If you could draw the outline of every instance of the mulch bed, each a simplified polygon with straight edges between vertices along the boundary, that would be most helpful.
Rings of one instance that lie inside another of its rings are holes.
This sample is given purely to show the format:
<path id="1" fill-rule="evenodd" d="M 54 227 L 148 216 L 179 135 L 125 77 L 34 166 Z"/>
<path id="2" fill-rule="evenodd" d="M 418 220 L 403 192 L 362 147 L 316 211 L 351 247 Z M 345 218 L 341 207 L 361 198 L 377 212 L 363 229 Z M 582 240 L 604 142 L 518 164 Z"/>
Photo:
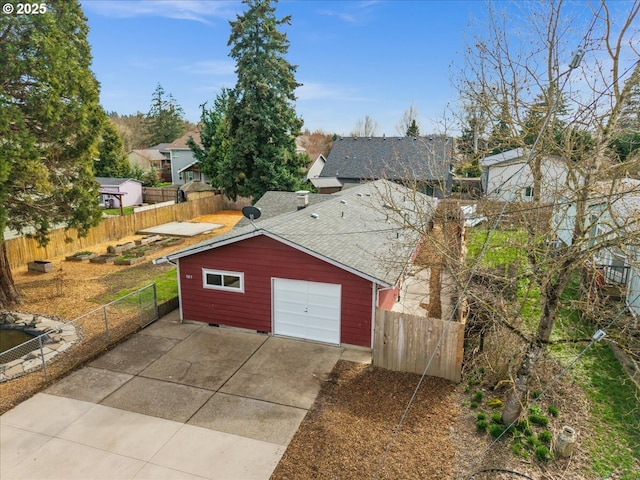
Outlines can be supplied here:
<path id="1" fill-rule="evenodd" d="M 429 479 L 452 478 L 455 449 L 450 438 L 450 428 L 459 412 L 454 396 L 455 384 L 439 378 L 426 377 L 413 402 L 398 434 L 393 436 L 420 378 L 419 374 L 401 373 L 340 360 L 323 386 L 320 395 L 298 430 L 271 478 L 275 480 L 284 479 L 352 479 L 356 478 L 403 479 Z"/>

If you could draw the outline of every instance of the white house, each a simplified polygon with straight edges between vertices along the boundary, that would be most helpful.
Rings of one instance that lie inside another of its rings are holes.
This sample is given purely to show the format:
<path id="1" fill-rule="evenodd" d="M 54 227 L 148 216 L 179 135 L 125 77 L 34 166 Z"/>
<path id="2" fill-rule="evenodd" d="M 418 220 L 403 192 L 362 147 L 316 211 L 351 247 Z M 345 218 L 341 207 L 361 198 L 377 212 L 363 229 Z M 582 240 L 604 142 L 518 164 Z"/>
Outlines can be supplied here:
<path id="1" fill-rule="evenodd" d="M 100 185 L 99 191 L 100 195 L 100 203 L 104 205 L 108 208 L 115 208 L 138 205 L 142 205 L 143 201 L 142 194 L 142 182 L 129 178 L 120 178 L 96 177 L 96 180 Z"/>
<path id="2" fill-rule="evenodd" d="M 529 162 L 529 151 L 519 148 L 483 158 L 479 161 L 482 168 L 481 183 L 485 198 L 496 201 L 525 202 L 534 200 L 534 185 L 533 174 Z M 554 203 L 565 189 L 565 185 L 568 169 L 565 161 L 558 157 L 549 157 L 542 158 L 541 167 L 542 179 L 540 197 L 540 201 L 547 203 Z"/>
<path id="3" fill-rule="evenodd" d="M 612 247 L 596 249 L 591 260 L 594 267 L 600 274 L 603 282 L 617 287 L 625 296 L 627 305 L 634 316 L 640 316 L 640 249 L 638 245 L 640 241 L 640 180 L 625 178 L 613 181 L 599 182 L 592 193 L 585 218 L 585 229 L 588 242 L 585 248 L 592 247 L 597 244 L 617 237 L 629 240 L 620 242 L 616 241 Z M 559 240 L 566 245 L 571 245 L 573 230 L 576 219 L 576 207 L 570 198 L 559 203 L 554 210 L 553 223 Z"/>

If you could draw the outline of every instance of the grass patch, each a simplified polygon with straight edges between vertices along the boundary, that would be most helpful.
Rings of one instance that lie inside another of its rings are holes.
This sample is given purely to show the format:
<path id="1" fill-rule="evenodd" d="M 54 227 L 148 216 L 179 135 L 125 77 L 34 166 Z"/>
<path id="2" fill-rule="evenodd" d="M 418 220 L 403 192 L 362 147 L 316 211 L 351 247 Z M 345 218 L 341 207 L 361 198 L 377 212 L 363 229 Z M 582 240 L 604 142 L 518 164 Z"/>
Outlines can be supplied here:
<path id="1" fill-rule="evenodd" d="M 591 347 L 569 372 L 585 390 L 592 403 L 592 425 L 594 437 L 588 441 L 589 449 L 593 460 L 592 467 L 594 474 L 601 478 L 608 478 L 615 473 L 617 478 L 628 480 L 637 479 L 637 468 L 640 461 L 640 406 L 638 402 L 636 388 L 627 376 L 611 351 L 605 343 L 598 343 Z M 579 353 L 575 347 L 572 355 Z"/>
<path id="2" fill-rule="evenodd" d="M 160 303 L 175 297 L 178 295 L 176 272 L 175 266 L 159 265 L 153 265 L 150 261 L 146 263 L 119 271 L 106 276 L 101 280 L 108 288 L 107 292 L 100 297 L 94 299 L 97 303 L 104 304 L 108 303 L 122 297 L 151 283 L 156 282 L 157 301 Z"/>
<path id="3" fill-rule="evenodd" d="M 112 208 L 108 209 L 104 209 L 101 211 L 105 214 L 110 215 L 121 215 L 121 211 L 120 208 Z M 123 208 L 124 213 L 125 215 L 129 215 L 134 213 L 134 207 L 132 206 L 128 206 Z"/>
<path id="4" fill-rule="evenodd" d="M 604 341 L 591 347 L 568 372 L 584 390 L 591 402 L 591 428 L 594 435 L 581 439 L 583 448 L 589 451 L 591 475 L 595 478 L 615 478 L 629 480 L 638 478 L 638 467 L 640 463 L 640 406 L 637 389 L 627 376 Z M 574 302 L 581 298 L 581 275 L 575 271 L 561 296 L 561 304 L 550 340 L 590 338 L 596 328 L 583 319 Z M 522 247 L 526 242 L 526 232 L 518 229 L 493 232 L 480 264 L 484 268 L 494 268 L 516 262 L 521 271 L 527 273 L 526 253 Z M 528 417 L 527 427 L 523 422 L 521 431 L 512 443 L 512 450 L 525 456 L 528 449 L 539 462 L 548 462 L 554 458 L 549 448 L 549 434 L 545 428 L 550 419 L 540 410 L 533 410 Z M 517 301 L 520 306 L 520 314 L 527 329 L 536 327 L 540 317 L 539 288 L 524 275 L 518 281 Z M 576 357 L 585 347 L 586 343 L 570 344 L 551 345 L 548 350 L 550 355 L 565 365 Z M 468 262 L 473 265 L 487 238 L 487 229 L 469 228 L 468 233 Z M 487 429 L 494 438 L 499 434 L 500 425 L 495 423 Z M 548 406 L 548 415 L 555 417 L 559 414 L 556 406 Z M 543 429 L 536 438 L 535 432 Z"/>

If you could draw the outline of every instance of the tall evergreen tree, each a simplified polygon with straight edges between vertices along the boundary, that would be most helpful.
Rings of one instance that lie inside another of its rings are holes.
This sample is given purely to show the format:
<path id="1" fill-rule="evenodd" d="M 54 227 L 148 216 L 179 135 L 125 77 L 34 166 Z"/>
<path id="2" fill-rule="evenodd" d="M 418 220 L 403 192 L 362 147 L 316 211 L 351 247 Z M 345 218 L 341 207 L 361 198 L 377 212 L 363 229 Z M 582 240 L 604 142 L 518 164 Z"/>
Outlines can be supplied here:
<path id="1" fill-rule="evenodd" d="M 97 184 L 94 179 L 93 160 L 97 155 L 97 138 L 106 115 L 99 105 L 99 86 L 90 68 L 91 56 L 87 37 L 88 29 L 86 19 L 77 0 L 48 0 L 46 14 L 32 15 L 0 15 L 0 282 L 0 308 L 21 301 L 9 268 L 4 239 L 5 227 L 32 233 L 43 244 L 47 243 L 49 229 L 61 224 L 77 229 L 82 234 L 99 222 Z"/>
<path id="2" fill-rule="evenodd" d="M 152 96 L 152 101 L 150 109 L 145 118 L 147 137 L 146 135 L 147 146 L 153 146 L 160 143 L 167 143 L 172 142 L 183 135 L 186 131 L 185 122 L 183 118 L 184 114 L 182 107 L 176 101 L 171 94 L 167 94 L 162 86 L 158 84 Z"/>
<path id="3" fill-rule="evenodd" d="M 406 132 L 406 136 L 408 137 L 412 137 L 416 138 L 420 136 L 419 128 L 417 124 L 415 119 L 413 119 L 411 123 Z"/>
<path id="4" fill-rule="evenodd" d="M 124 178 L 130 176 L 131 172 L 131 168 L 126 154 L 124 148 L 122 140 L 114 124 L 109 119 L 104 123 L 98 148 L 99 154 L 94 166 L 96 176 L 105 177 Z"/>
<path id="5" fill-rule="evenodd" d="M 211 179 L 213 185 L 220 186 L 225 184 L 223 177 L 228 160 L 230 135 L 229 128 L 229 113 L 233 92 L 228 89 L 223 89 L 216 99 L 212 108 L 207 109 L 206 104 L 202 106 L 201 120 L 199 125 L 201 145 L 196 144 L 192 138 L 187 139 L 187 144 L 200 164 L 201 171 Z"/>
<path id="6" fill-rule="evenodd" d="M 220 180 L 227 196 L 234 199 L 240 196 L 251 196 L 257 201 L 267 190 L 291 190 L 298 187 L 301 180 L 304 157 L 296 153 L 295 137 L 299 135 L 303 122 L 296 114 L 294 107 L 296 88 L 300 85 L 295 79 L 296 68 L 285 59 L 290 44 L 285 35 L 278 28 L 290 24 L 290 16 L 276 19 L 275 10 L 270 0 L 243 0 L 249 9 L 231 22 L 231 34 L 228 44 L 231 48 L 230 55 L 236 62 L 237 82 L 233 91 L 229 114 L 229 152 L 220 172 Z"/>

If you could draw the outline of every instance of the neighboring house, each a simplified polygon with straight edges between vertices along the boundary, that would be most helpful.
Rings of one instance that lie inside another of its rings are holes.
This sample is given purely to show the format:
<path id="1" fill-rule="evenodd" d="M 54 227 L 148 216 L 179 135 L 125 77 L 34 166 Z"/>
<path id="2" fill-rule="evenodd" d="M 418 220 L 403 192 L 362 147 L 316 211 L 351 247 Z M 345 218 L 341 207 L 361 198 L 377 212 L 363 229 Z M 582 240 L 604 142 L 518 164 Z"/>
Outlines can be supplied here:
<path id="1" fill-rule="evenodd" d="M 326 163 L 325 155 L 319 154 L 315 160 L 312 163 L 307 172 L 305 177 L 305 181 L 313 179 L 319 177 Z"/>
<path id="2" fill-rule="evenodd" d="M 133 150 L 128 153 L 129 164 L 133 167 L 137 167 L 145 171 L 152 170 L 156 171 L 165 182 L 165 178 L 170 178 L 170 161 L 169 156 L 164 154 L 158 150 L 154 149 L 139 149 L 137 150 Z"/>
<path id="3" fill-rule="evenodd" d="M 608 286 L 610 292 L 620 292 L 626 299 L 626 303 L 635 317 L 640 316 L 640 249 L 637 245 L 640 241 L 640 180 L 625 178 L 614 181 L 599 182 L 589 203 L 585 223 L 587 246 L 592 247 L 598 243 L 618 236 L 622 241 L 614 241 L 615 246 L 600 249 L 592 256 L 592 264 L 599 277 L 596 282 L 600 288 Z M 554 208 L 553 224 L 556 229 L 559 244 L 571 245 L 576 216 L 576 208 L 569 198 Z"/>
<path id="4" fill-rule="evenodd" d="M 131 150 L 128 154 L 129 163 L 133 167 L 138 167 L 144 170 L 155 170 L 159 174 L 163 181 L 171 181 L 171 169 L 170 152 L 166 148 L 169 144 L 165 143 L 146 149 L 139 149 Z"/>
<path id="5" fill-rule="evenodd" d="M 205 182 L 209 181 L 208 177 L 201 172 L 199 164 L 193 153 L 187 144 L 187 140 L 192 137 L 196 144 L 200 146 L 200 136 L 198 130 L 194 130 L 187 133 L 167 146 L 166 149 L 170 152 L 171 172 L 172 183 L 180 185 L 193 180 L 199 180 Z"/>
<path id="6" fill-rule="evenodd" d="M 371 348 L 376 307 L 390 309 L 397 299 L 402 280 L 408 269 L 421 239 L 415 229 L 401 227 L 404 218 L 429 223 L 439 200 L 420 194 L 415 194 L 403 186 L 381 180 L 352 188 L 337 195 L 310 195 L 303 209 L 305 193 L 268 192 L 259 203 L 262 207 L 261 217 L 229 232 L 168 255 L 167 260 L 177 263 L 181 319 L 234 327 L 333 344 L 348 344 Z M 389 200 L 399 209 L 389 208 Z"/>
<path id="7" fill-rule="evenodd" d="M 108 208 L 117 208 L 138 205 L 142 205 L 143 201 L 142 194 L 142 182 L 129 178 L 120 178 L 96 177 L 96 180 L 100 185 L 99 191 L 100 195 L 100 203 Z"/>
<path id="8" fill-rule="evenodd" d="M 449 197 L 451 192 L 453 153 L 453 138 L 441 136 L 427 137 L 358 137 L 342 138 L 334 141 L 319 178 L 333 178 L 335 185 L 340 184 L 345 188 L 372 180 L 385 179 L 410 186 L 416 185 L 422 193 L 439 198 Z"/>
<path id="9" fill-rule="evenodd" d="M 487 199 L 495 201 L 520 202 L 534 201 L 534 183 L 532 171 L 528 163 L 529 153 L 525 149 L 519 148 L 483 158 L 479 161 L 482 168 L 481 184 L 484 194 Z M 542 179 L 540 197 L 540 201 L 544 203 L 554 203 L 565 189 L 566 178 L 568 170 L 566 163 L 560 157 L 545 157 L 541 163 L 541 169 Z"/>

